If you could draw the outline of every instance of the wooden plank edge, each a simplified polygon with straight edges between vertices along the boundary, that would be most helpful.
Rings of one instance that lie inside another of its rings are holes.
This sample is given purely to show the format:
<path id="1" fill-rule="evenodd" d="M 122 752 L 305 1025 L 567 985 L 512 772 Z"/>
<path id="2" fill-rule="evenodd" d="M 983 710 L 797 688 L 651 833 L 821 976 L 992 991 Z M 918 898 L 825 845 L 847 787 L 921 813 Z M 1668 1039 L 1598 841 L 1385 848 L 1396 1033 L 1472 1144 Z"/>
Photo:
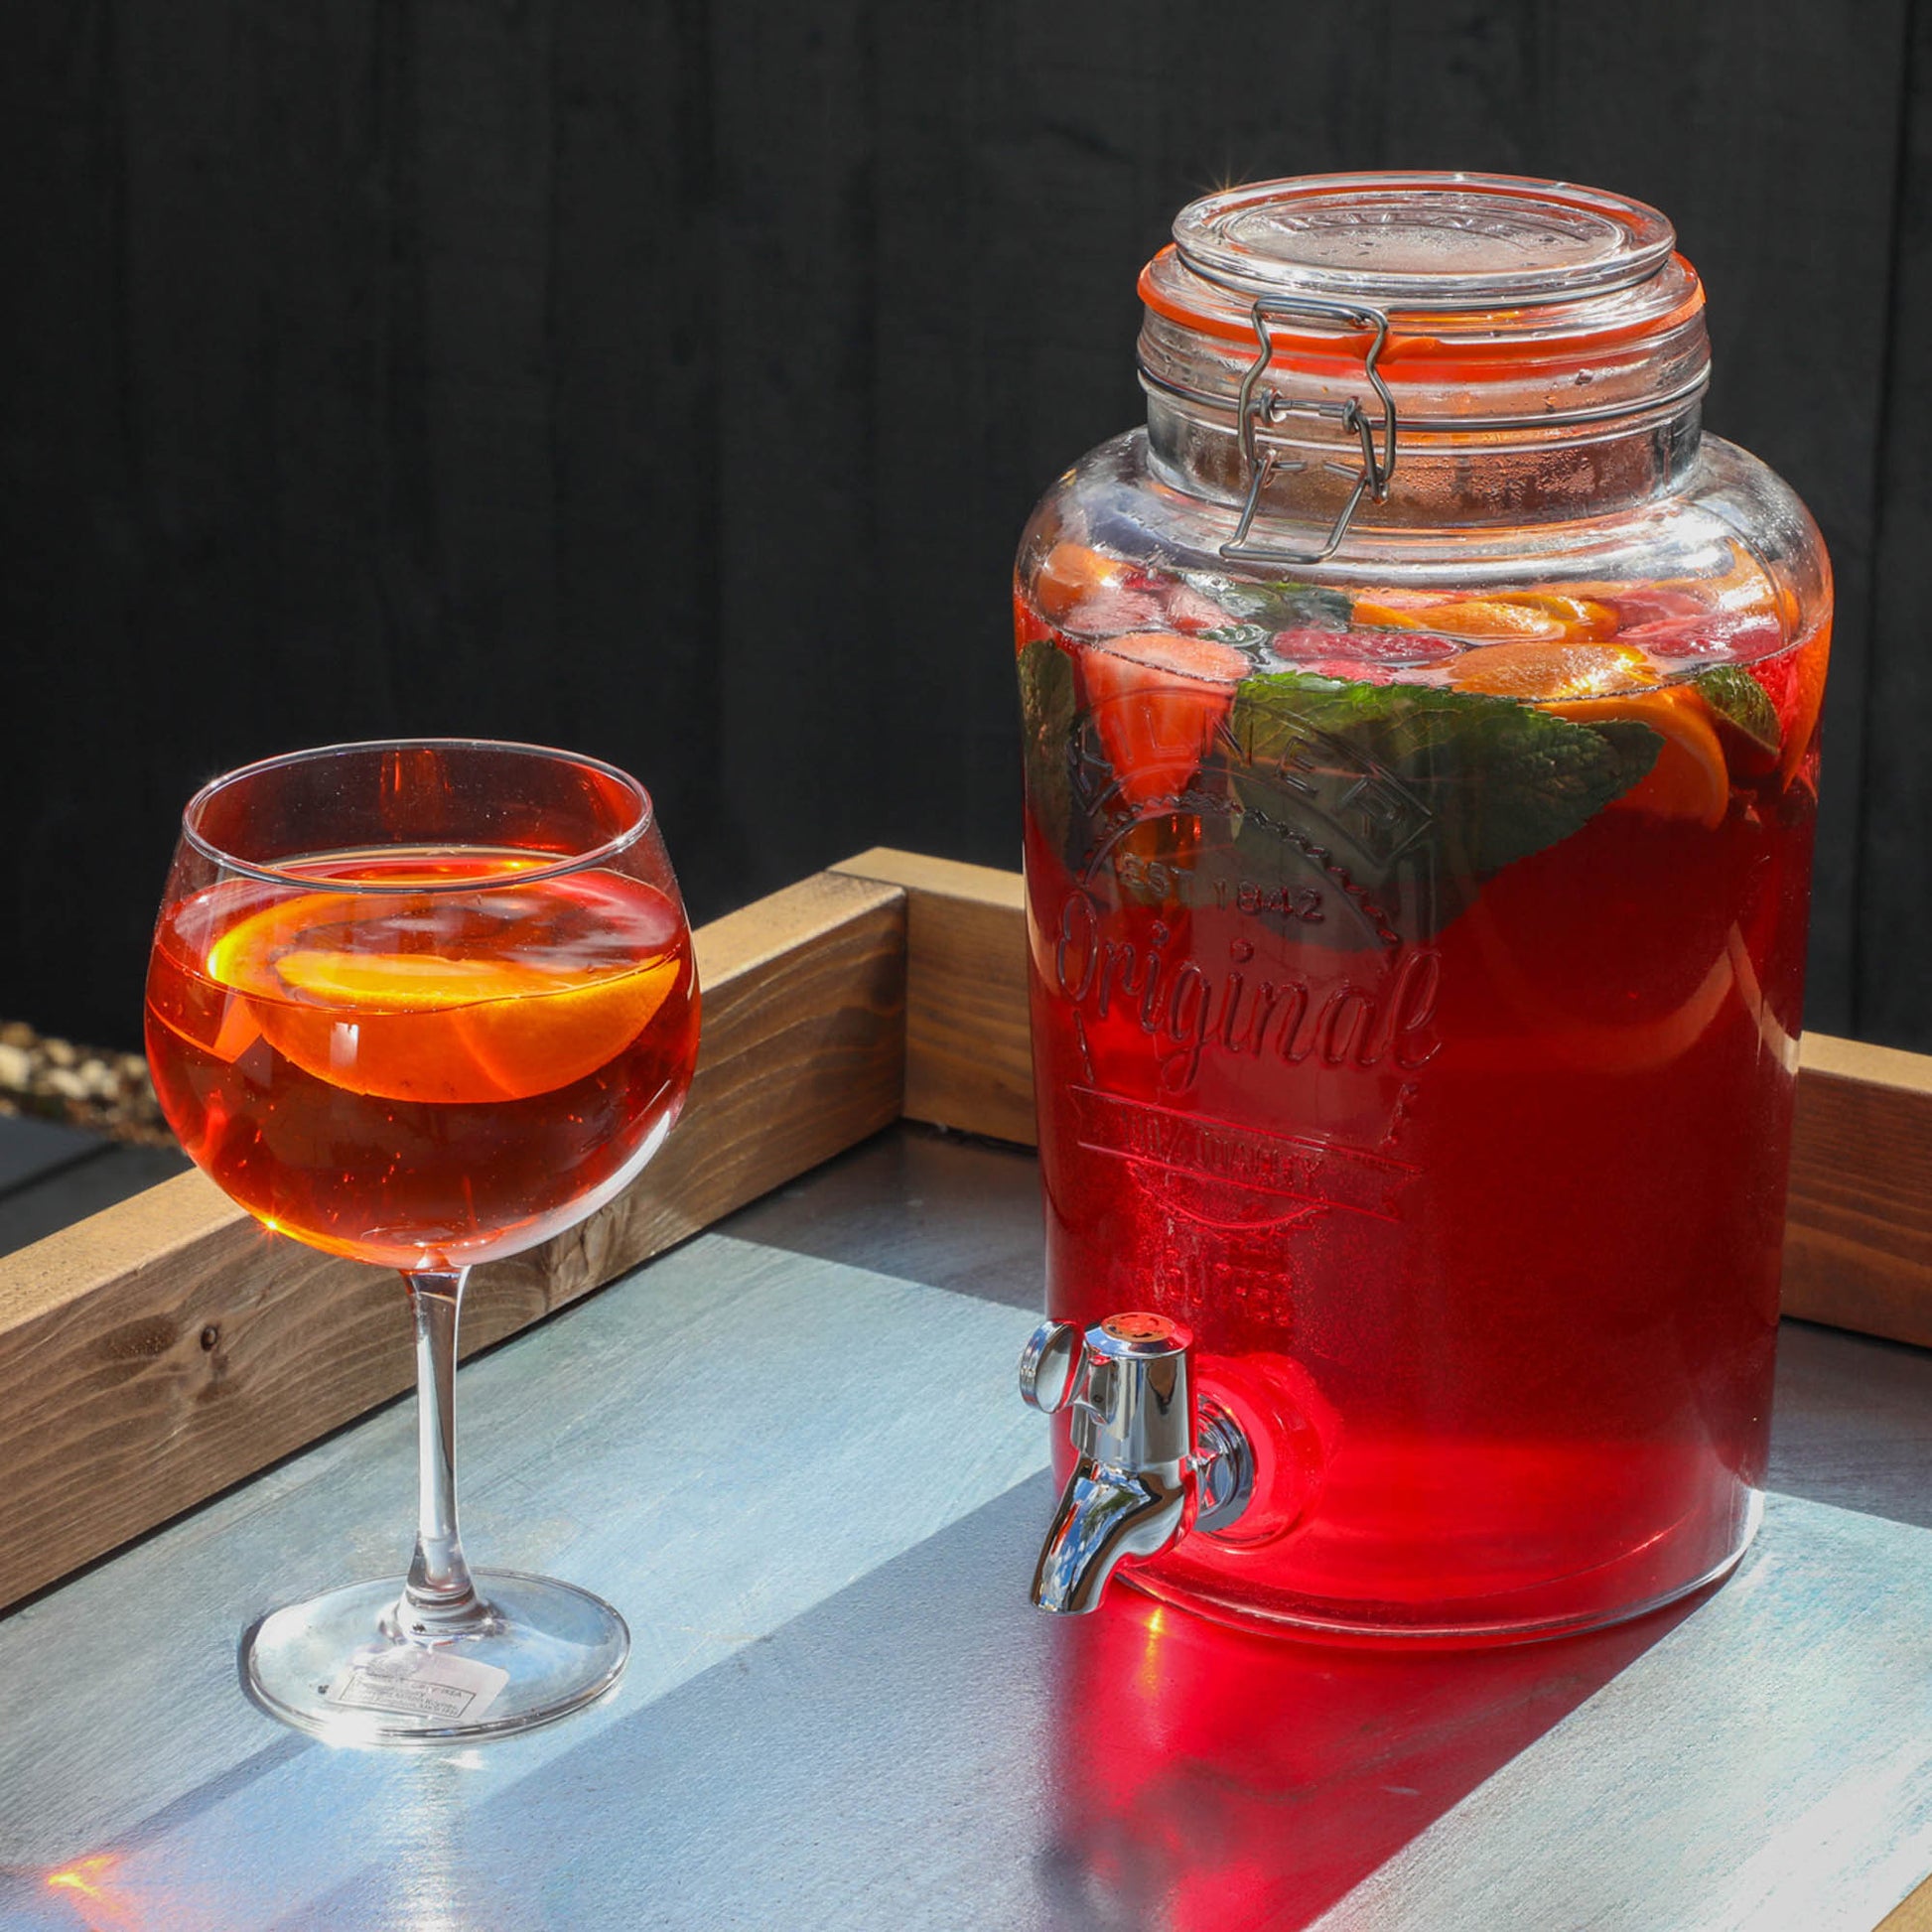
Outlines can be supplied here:
<path id="1" fill-rule="evenodd" d="M 1786 1214 L 1783 1311 L 1788 1314 L 1922 1345 L 1932 1345 L 1932 1058 L 1824 1036 L 1807 1036 L 1803 1044 Z"/>
<path id="2" fill-rule="evenodd" d="M 1801 1072 L 1857 1081 L 1862 1085 L 1932 1097 L 1932 1056 L 1863 1041 L 1816 1034 L 1805 1034 L 1800 1042 Z"/>
<path id="3" fill-rule="evenodd" d="M 898 887 L 907 898 L 906 1061 L 904 1112 L 908 1118 L 1030 1146 L 1035 1142 L 1027 989 L 1024 885 L 1018 874 L 880 847 L 835 867 L 840 873 Z"/>
<path id="4" fill-rule="evenodd" d="M 0 1261 L 0 1609 L 404 1391 L 412 1375 L 405 1307 L 393 1275 L 271 1237 L 197 1173 L 164 1183 Z M 701 1060 L 685 1114 L 656 1160 L 621 1197 L 543 1249 L 478 1270 L 465 1306 L 465 1353 L 501 1339 L 896 1120 L 903 1089 L 904 895 L 893 887 L 823 873 L 701 929 L 696 936 L 704 1009 Z"/>
<path id="5" fill-rule="evenodd" d="M 1932 1932 L 1932 1877 L 1920 1884 L 1894 1907 L 1874 1928 L 1874 1932 Z"/>

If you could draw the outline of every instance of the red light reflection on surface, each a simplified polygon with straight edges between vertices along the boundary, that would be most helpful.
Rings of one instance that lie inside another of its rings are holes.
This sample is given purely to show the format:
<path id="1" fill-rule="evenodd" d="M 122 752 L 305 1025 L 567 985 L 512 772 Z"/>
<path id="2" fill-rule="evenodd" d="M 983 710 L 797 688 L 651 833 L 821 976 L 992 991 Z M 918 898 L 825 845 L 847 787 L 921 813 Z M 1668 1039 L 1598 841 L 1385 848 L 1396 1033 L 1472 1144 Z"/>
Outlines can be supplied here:
<path id="1" fill-rule="evenodd" d="M 43 1883 L 50 1892 L 69 1895 L 78 1909 L 84 1900 L 85 1923 L 94 1928 L 134 1928 L 138 1924 L 131 1903 L 117 1893 L 112 1880 L 121 1861 L 119 1855 L 105 1853 L 84 1857 L 46 1874 Z"/>
<path id="2" fill-rule="evenodd" d="M 1161 1925 L 1165 1932 L 1217 1932 L 1232 1926 L 1302 1927 L 1321 1914 L 1483 1781 L 1593 1694 L 1696 1607 L 1702 1595 L 1638 1621 L 1563 1641 L 1479 1651 L 1426 1652 L 1306 1644 L 1222 1626 L 1117 1587 L 1094 1616 L 1069 1620 L 1059 1661 L 1054 1778 L 1055 1830 L 1046 1890 L 1075 1922 Z"/>

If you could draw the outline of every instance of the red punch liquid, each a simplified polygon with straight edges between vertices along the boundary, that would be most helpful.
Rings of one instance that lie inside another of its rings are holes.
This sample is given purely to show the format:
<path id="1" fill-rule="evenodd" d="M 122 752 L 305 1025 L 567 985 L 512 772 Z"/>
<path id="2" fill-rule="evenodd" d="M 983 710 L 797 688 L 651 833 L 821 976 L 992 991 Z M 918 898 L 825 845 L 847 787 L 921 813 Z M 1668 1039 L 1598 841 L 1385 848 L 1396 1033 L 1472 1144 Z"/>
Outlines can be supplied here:
<path id="1" fill-rule="evenodd" d="M 638 881 L 600 869 L 518 884 L 547 861 L 524 853 L 455 850 L 340 856 L 291 868 L 317 878 L 315 891 L 240 879 L 220 883 L 163 909 L 148 981 L 146 1043 L 162 1106 L 192 1157 L 235 1199 L 272 1227 L 331 1252 L 401 1268 L 452 1267 L 521 1250 L 570 1225 L 628 1179 L 668 1131 L 690 1082 L 699 1011 L 688 928 L 676 900 Z M 475 881 L 475 891 L 410 891 L 410 887 Z"/>
<path id="2" fill-rule="evenodd" d="M 1493 1641 L 1602 1623 L 1679 1594 L 1732 1563 L 1753 1529 L 1766 1451 L 1826 635 L 1786 643 L 1773 624 L 1705 623 L 1683 589 L 1469 600 L 1410 623 L 1363 596 L 1319 636 L 1256 637 L 1213 622 L 1197 584 L 1094 582 L 1109 560 L 1061 544 L 1020 601 L 1029 760 L 1027 860 L 1037 1106 L 1047 1205 L 1049 1312 L 1085 1324 L 1140 1307 L 1185 1321 L 1197 1339 L 1196 1387 L 1235 1408 L 1259 1449 L 1257 1501 L 1225 1540 L 1198 1534 L 1127 1576 L 1193 1606 L 1342 1636 Z M 1132 598 L 1133 630 L 1108 634 L 1106 599 Z"/>

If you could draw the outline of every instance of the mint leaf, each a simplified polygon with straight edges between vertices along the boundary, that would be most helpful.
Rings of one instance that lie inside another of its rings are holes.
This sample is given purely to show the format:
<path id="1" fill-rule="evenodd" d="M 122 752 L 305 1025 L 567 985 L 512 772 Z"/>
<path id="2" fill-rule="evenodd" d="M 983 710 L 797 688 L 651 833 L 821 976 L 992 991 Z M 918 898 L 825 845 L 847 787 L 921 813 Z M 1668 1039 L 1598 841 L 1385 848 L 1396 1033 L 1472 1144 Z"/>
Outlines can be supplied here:
<path id="1" fill-rule="evenodd" d="M 1075 755 L 1075 698 L 1072 666 L 1067 654 L 1049 640 L 1036 640 L 1027 645 L 1017 661 L 1023 719 L 1023 756 L 1027 790 L 1035 821 L 1054 850 L 1072 863 L 1076 855 L 1072 778 L 1072 761 Z"/>
<path id="2" fill-rule="evenodd" d="M 1308 627 L 1340 631 L 1348 628 L 1353 603 L 1347 593 L 1289 580 L 1245 582 L 1204 572 L 1182 573 L 1188 586 L 1219 605 L 1241 623 L 1256 625 L 1269 632 Z"/>
<path id="3" fill-rule="evenodd" d="M 1751 761 L 1764 770 L 1777 759 L 1783 742 L 1777 711 L 1762 685 L 1745 670 L 1735 665 L 1717 665 L 1699 672 L 1692 682 L 1720 725 L 1743 741 L 1744 751 L 1758 755 Z"/>
<path id="4" fill-rule="evenodd" d="M 1621 765 L 1621 781 L 1616 786 L 1611 797 L 1620 796 L 1648 774 L 1660 754 L 1663 742 L 1662 735 L 1651 727 L 1637 720 L 1611 720 L 1585 726 L 1608 743 Z"/>
<path id="5" fill-rule="evenodd" d="M 1649 770 L 1662 745 L 1660 735 L 1636 721 L 1585 726 L 1507 699 L 1423 687 L 1342 682 L 1309 673 L 1287 672 L 1245 679 L 1236 695 L 1225 752 L 1240 820 L 1226 852 L 1247 885 L 1288 878 L 1322 888 L 1320 916 L 1283 904 L 1305 936 L 1360 945 L 1371 934 L 1392 945 L 1398 933 L 1417 939 L 1443 927 L 1470 901 L 1482 879 L 1573 834 Z"/>

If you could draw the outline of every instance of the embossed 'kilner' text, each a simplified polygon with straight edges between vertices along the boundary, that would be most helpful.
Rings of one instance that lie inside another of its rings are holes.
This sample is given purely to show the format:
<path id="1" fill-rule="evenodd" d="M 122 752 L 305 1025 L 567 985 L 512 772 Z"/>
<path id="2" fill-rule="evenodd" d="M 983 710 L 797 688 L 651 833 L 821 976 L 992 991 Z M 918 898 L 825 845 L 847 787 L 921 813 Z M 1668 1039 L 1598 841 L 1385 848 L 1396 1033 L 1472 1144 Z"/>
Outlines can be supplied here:
<path id="1" fill-rule="evenodd" d="M 1368 962 L 1374 971 L 1325 975 L 1290 973 L 1268 978 L 1237 964 L 1213 973 L 1196 960 L 1168 958 L 1169 929 L 1157 921 L 1139 942 L 1106 934 L 1099 907 L 1090 894 L 1075 890 L 1062 904 L 1053 958 L 1059 994 L 1096 1021 L 1124 1015 L 1151 1040 L 1168 1042 L 1160 1060 L 1163 1085 L 1179 1094 L 1194 1084 L 1203 1056 L 1213 1052 L 1275 1060 L 1282 1064 L 1370 1070 L 1385 1064 L 1413 1073 L 1441 1050 L 1435 1023 L 1441 996 L 1442 956 L 1435 947 L 1407 947 Z"/>

